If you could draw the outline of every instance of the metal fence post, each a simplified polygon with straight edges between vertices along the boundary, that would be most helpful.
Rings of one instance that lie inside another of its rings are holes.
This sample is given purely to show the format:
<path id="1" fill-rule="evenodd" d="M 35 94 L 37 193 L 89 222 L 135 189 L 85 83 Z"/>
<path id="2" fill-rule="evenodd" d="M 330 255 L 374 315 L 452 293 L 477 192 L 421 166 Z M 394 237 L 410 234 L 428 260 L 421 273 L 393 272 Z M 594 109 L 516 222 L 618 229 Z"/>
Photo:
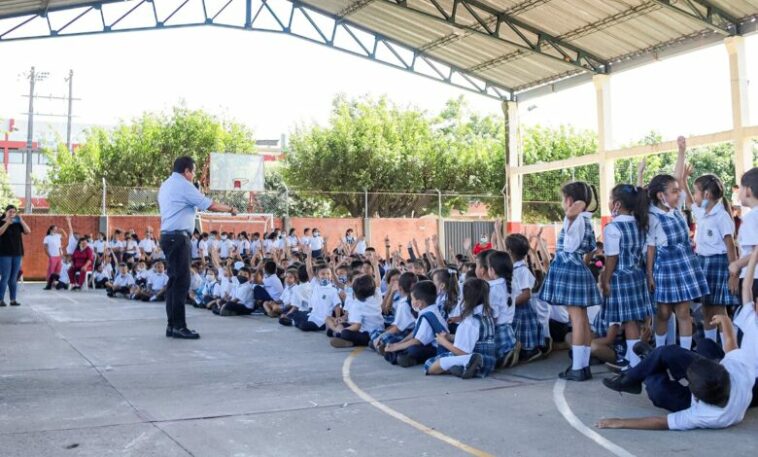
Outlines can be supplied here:
<path id="1" fill-rule="evenodd" d="M 445 229 L 445 225 L 442 212 L 442 195 L 440 189 L 434 189 L 437 193 L 438 199 L 438 244 L 440 248 L 443 259 L 446 259 L 446 244 Z"/>
<path id="2" fill-rule="evenodd" d="M 365 219 L 368 219 L 369 217 L 368 196 L 368 192 L 367 189 L 364 189 L 364 215 Z"/>
<path id="3" fill-rule="evenodd" d="M 103 186 L 102 191 L 102 202 L 101 213 L 102 217 L 107 215 L 106 204 L 106 194 L 107 184 L 105 178 L 102 178 L 102 182 Z"/>

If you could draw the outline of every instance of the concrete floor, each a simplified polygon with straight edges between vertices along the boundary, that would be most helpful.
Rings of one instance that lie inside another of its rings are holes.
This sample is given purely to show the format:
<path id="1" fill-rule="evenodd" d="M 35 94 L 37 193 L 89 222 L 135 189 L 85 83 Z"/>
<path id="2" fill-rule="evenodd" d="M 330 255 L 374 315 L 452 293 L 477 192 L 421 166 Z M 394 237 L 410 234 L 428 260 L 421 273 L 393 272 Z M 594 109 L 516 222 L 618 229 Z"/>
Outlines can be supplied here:
<path id="1" fill-rule="evenodd" d="M 107 299 L 102 291 L 45 292 L 36 284 L 23 285 L 21 308 L 0 308 L 0 456 L 325 456 L 456 456 L 469 454 L 385 413 L 351 391 L 343 380 L 343 364 L 352 351 L 331 349 L 324 334 L 308 334 L 281 327 L 267 317 L 223 318 L 188 307 L 189 325 L 203 334 L 200 341 L 183 341 L 164 338 L 165 316 L 162 304 Z M 558 412 L 553 397 L 556 374 L 566 363 L 566 353 L 553 354 L 550 359 L 498 373 L 489 379 L 464 381 L 448 377 L 425 377 L 420 367 L 408 370 L 390 366 L 368 350 L 355 356 L 348 376 L 364 392 L 398 413 L 475 449 L 497 456 L 604 456 L 612 453 L 573 429 Z M 674 454 L 711 456 L 718 455 L 747 455 L 758 447 L 758 411 L 751 411 L 741 426 L 721 431 L 673 432 L 597 431 L 630 455 Z M 567 384 L 564 397 L 579 420 L 591 427 L 599 417 L 661 415 L 643 396 L 619 395 L 600 385 L 606 371 L 596 367 L 593 382 Z"/>

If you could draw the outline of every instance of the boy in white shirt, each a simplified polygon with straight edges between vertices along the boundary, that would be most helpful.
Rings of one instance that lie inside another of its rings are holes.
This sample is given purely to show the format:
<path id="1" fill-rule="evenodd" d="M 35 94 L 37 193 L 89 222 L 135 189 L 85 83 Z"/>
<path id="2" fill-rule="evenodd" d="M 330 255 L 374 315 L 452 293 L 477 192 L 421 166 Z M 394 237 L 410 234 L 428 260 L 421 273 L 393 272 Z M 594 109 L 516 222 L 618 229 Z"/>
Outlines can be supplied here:
<path id="1" fill-rule="evenodd" d="M 376 287 L 373 277 L 366 275 L 362 275 L 355 278 L 352 284 L 353 298 L 345 306 L 348 311 L 347 320 L 343 327 L 334 335 L 330 342 L 333 347 L 340 348 L 359 346 L 367 346 L 370 341 L 370 336 L 372 332 L 384 329 L 384 319 L 382 315 L 380 298 L 376 294 Z"/>
<path id="2" fill-rule="evenodd" d="M 712 323 L 720 326 L 724 336 L 723 349 L 726 353 L 720 363 L 714 360 L 721 357 L 719 346 L 709 338 L 698 341 L 698 354 L 670 344 L 651 351 L 639 365 L 616 377 L 604 380 L 604 384 L 612 390 L 637 394 L 641 392 L 641 383 L 645 383 L 648 394 L 654 404 L 672 411 L 669 415 L 634 419 L 605 419 L 598 422 L 598 428 L 622 428 L 667 430 L 716 429 L 725 428 L 741 422 L 751 402 L 758 362 L 758 325 L 752 291 L 753 281 L 744 281 L 742 291 L 743 304 L 735 318 L 735 322 L 743 332 L 742 348 L 738 348 L 736 333 L 729 318 L 723 315 L 714 316 Z M 754 250 L 749 259 L 747 270 L 748 278 L 753 278 L 758 257 L 758 250 Z M 678 381 L 685 378 L 690 382 L 688 387 L 682 386 Z M 641 355 L 649 351 L 638 343 Z"/>
<path id="3" fill-rule="evenodd" d="M 71 255 L 65 255 L 61 266 L 59 275 L 52 275 L 52 284 L 54 284 L 56 290 L 67 290 L 70 285 L 70 280 L 68 272 L 72 266 Z"/>
<path id="4" fill-rule="evenodd" d="M 284 289 L 283 285 L 277 274 L 277 265 L 274 261 L 268 260 L 263 265 L 263 274 L 262 285 L 259 285 L 254 288 L 254 298 L 257 305 L 256 308 L 259 307 L 263 309 L 266 302 L 271 302 L 270 306 L 280 301 L 282 293 Z"/>
<path id="5" fill-rule="evenodd" d="M 137 300 L 148 301 L 152 302 L 165 300 L 165 292 L 168 281 L 168 277 L 165 273 L 165 267 L 163 263 L 159 261 L 154 264 L 152 274 L 148 275 L 145 287 L 139 288 L 137 285 L 132 292 L 131 298 Z"/>
<path id="6" fill-rule="evenodd" d="M 113 297 L 117 294 L 121 294 L 127 298 L 131 292 L 131 288 L 135 286 L 135 281 L 133 277 L 129 272 L 127 264 L 123 262 L 119 264 L 119 270 L 112 282 L 107 282 L 105 285 L 108 297 Z"/>
<path id="7" fill-rule="evenodd" d="M 751 211 L 746 214 L 743 209 L 742 222 L 738 233 L 738 237 L 739 252 L 741 257 L 729 265 L 729 272 L 732 277 L 738 275 L 743 281 L 746 276 L 746 268 L 751 254 L 758 244 L 758 211 Z M 754 167 L 745 173 L 742 177 L 740 182 L 739 197 L 744 209 L 758 207 L 758 167 Z M 758 281 L 753 282 L 753 296 L 758 296 Z"/>
<path id="8" fill-rule="evenodd" d="M 327 265 L 320 264 L 315 267 L 318 280 L 317 284 L 313 286 L 312 294 L 309 303 L 311 311 L 309 313 L 299 312 L 294 313 L 291 318 L 297 328 L 303 331 L 319 331 L 325 329 L 326 318 L 332 314 L 335 308 L 342 303 L 339 296 L 339 291 L 331 282 L 332 276 L 331 271 Z"/>
<path id="9" fill-rule="evenodd" d="M 243 267 L 238 271 L 237 278 L 239 285 L 235 288 L 233 296 L 220 307 L 218 314 L 222 316 L 227 316 L 248 315 L 252 313 L 254 309 L 253 290 L 253 285 L 250 281 L 251 271 L 248 267 Z"/>
<path id="10" fill-rule="evenodd" d="M 309 242 L 311 252 L 311 256 L 315 259 L 321 257 L 323 254 L 324 240 L 321 238 L 319 230 L 317 228 L 313 228 L 313 235 Z"/>
<path id="11" fill-rule="evenodd" d="M 403 341 L 387 345 L 385 349 L 385 359 L 394 364 L 396 363 L 402 367 L 409 367 L 424 363 L 438 354 L 438 345 L 436 341 L 436 335 L 441 332 L 448 333 L 446 322 L 436 305 L 437 291 L 435 284 L 431 281 L 421 281 L 416 283 L 411 292 L 411 297 L 413 310 L 417 312 L 418 316 L 412 333 L 407 336 Z"/>

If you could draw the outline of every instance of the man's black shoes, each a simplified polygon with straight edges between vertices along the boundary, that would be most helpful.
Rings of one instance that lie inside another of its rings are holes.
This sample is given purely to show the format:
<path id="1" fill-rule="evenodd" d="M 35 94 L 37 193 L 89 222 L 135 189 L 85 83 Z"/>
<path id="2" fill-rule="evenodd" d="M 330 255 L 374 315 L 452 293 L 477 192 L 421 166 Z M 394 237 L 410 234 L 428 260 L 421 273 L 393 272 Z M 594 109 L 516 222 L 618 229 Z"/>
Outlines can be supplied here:
<path id="1" fill-rule="evenodd" d="M 179 339 L 199 339 L 200 335 L 196 332 L 185 327 L 186 328 L 176 329 L 178 328 L 171 329 L 167 327 L 166 335 L 169 336 L 169 329 L 171 332 L 171 337 Z"/>
<path id="2" fill-rule="evenodd" d="M 603 384 L 608 388 L 615 391 L 619 392 L 623 392 L 633 394 L 640 394 L 642 390 L 642 386 L 641 383 L 630 380 L 625 374 L 622 374 L 617 376 L 610 378 L 603 379 Z"/>

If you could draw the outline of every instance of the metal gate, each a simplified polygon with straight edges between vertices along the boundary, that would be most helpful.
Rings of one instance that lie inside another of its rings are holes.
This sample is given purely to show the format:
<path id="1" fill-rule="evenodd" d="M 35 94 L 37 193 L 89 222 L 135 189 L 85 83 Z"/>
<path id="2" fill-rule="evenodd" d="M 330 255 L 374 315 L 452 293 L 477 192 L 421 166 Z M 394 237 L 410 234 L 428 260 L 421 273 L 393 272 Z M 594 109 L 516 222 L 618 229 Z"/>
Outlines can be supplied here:
<path id="1" fill-rule="evenodd" d="M 477 243 L 482 235 L 486 235 L 489 240 L 494 230 L 494 221 L 444 221 L 444 227 L 446 255 L 448 262 L 455 258 L 455 254 L 460 254 L 470 255 L 464 251 L 464 240 L 467 238 L 471 239 L 472 246 Z"/>

